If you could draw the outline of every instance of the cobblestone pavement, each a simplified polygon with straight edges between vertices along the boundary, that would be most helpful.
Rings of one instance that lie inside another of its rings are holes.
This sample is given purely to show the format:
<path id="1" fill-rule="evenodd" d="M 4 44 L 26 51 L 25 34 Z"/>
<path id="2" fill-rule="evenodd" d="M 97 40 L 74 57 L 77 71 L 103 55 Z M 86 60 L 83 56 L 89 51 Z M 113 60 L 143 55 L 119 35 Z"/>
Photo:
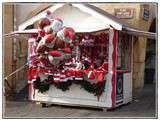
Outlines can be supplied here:
<path id="1" fill-rule="evenodd" d="M 157 117 L 156 111 L 155 94 L 155 85 L 151 84 L 149 85 L 145 85 L 144 89 L 139 93 L 130 104 L 126 105 L 120 107 L 110 111 L 104 112 L 100 109 L 87 108 L 77 107 L 64 106 L 56 105 L 51 105 L 47 107 L 43 108 L 39 105 L 32 102 L 22 101 L 6 101 L 5 107 L 3 110 L 3 117 L 6 118 L 15 118 L 13 117 L 20 118 L 65 118 L 63 117 L 68 118 L 101 118 L 103 117 L 108 118 L 115 118 L 129 117 L 133 118 L 138 117 L 138 118 L 143 117 L 149 117 L 154 118 L 152 117 Z"/>

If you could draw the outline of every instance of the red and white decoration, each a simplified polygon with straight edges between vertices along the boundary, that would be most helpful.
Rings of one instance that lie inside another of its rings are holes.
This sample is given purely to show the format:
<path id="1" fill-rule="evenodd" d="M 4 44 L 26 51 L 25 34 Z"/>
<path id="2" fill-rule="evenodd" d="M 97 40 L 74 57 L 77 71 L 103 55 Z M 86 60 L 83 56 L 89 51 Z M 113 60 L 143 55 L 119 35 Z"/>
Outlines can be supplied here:
<path id="1" fill-rule="evenodd" d="M 55 13 L 48 12 L 46 18 L 42 20 L 39 24 L 39 31 L 37 39 L 33 37 L 29 39 L 29 59 L 30 63 L 29 78 L 28 80 L 29 84 L 29 94 L 30 100 L 36 101 L 47 102 L 51 102 L 60 104 L 73 105 L 81 105 L 97 107 L 108 108 L 113 108 L 131 101 L 132 97 L 131 91 L 132 87 L 132 70 L 129 71 L 124 69 L 120 70 L 116 69 L 121 66 L 122 60 L 119 60 L 117 53 L 120 57 L 122 51 L 118 51 L 117 44 L 122 28 L 121 24 L 114 21 L 110 18 L 105 18 L 104 14 L 100 14 L 87 6 L 77 4 L 73 4 L 73 6 L 65 5 L 60 5 L 52 9 Z M 62 82 L 65 83 L 68 81 L 80 81 L 85 80 L 93 84 L 106 80 L 105 87 L 103 94 L 98 98 L 98 101 L 96 96 L 82 89 L 76 85 L 72 85 L 68 91 L 64 92 L 60 90 L 53 86 L 50 87 L 49 91 L 42 94 L 35 90 L 32 84 L 37 77 L 41 75 L 41 82 L 49 75 L 53 75 L 53 83 L 58 84 Z M 118 101 L 116 93 L 117 77 L 118 74 L 123 74 L 123 78 L 121 84 L 123 91 L 121 96 L 121 100 Z M 84 23 L 88 20 L 95 20 L 95 25 L 92 23 Z M 42 72 L 40 69 L 46 69 L 47 70 Z M 81 15 L 81 17 L 77 18 L 77 14 Z M 76 41 L 78 35 L 79 42 Z M 84 19 L 82 16 L 87 16 Z M 75 18 L 77 21 L 73 22 Z M 67 15 L 70 14 L 71 18 Z M 102 27 L 98 27 L 99 24 Z M 58 18 L 60 17 L 64 19 Z M 71 26 L 64 26 L 69 25 Z"/>

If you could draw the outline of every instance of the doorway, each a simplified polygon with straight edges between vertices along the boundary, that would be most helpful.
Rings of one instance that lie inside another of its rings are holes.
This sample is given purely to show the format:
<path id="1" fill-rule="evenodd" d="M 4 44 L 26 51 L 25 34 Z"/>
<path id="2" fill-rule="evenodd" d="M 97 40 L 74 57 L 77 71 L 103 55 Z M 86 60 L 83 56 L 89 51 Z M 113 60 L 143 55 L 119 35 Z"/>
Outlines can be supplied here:
<path id="1" fill-rule="evenodd" d="M 151 39 L 147 39 L 147 46 L 146 51 L 145 66 L 145 77 L 144 75 L 145 81 L 144 80 L 145 84 L 151 84 L 155 83 L 156 76 L 155 72 L 156 68 L 155 65 L 156 67 L 156 40 Z M 155 18 L 152 23 L 150 27 L 149 32 L 153 32 L 156 33 L 156 18 Z"/>

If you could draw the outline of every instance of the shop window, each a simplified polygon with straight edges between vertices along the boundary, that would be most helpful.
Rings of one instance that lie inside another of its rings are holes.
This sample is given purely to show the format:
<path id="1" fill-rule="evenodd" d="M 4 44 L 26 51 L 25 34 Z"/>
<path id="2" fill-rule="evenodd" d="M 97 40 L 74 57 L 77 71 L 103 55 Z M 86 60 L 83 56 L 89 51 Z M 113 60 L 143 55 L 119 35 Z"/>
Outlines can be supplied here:
<path id="1" fill-rule="evenodd" d="M 90 33 L 82 34 L 78 34 L 80 41 L 80 49 L 81 53 L 80 57 L 81 61 L 86 62 L 88 62 L 88 66 L 93 65 L 95 69 L 99 68 L 104 62 L 107 63 L 108 61 L 108 48 L 109 38 L 109 34 L 106 32 L 98 32 L 100 33 L 88 34 Z M 85 64 L 86 67 L 87 65 L 87 63 L 83 63 Z M 87 66 L 86 70 L 88 68 Z"/>
<path id="2" fill-rule="evenodd" d="M 119 32 L 118 36 L 117 49 L 117 69 L 120 70 L 126 70 L 131 71 L 131 63 L 132 47 L 132 36 L 129 35 L 125 33 L 126 34 Z"/>

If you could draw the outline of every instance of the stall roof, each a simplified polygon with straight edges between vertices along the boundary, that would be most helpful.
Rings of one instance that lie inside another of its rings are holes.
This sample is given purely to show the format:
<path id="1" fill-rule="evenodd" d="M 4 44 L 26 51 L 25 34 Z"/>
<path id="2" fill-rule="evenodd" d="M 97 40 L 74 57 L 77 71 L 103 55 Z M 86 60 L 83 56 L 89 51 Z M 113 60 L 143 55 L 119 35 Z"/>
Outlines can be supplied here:
<path id="1" fill-rule="evenodd" d="M 123 22 L 121 20 L 105 11 L 99 8 L 92 5 L 86 3 L 82 4 L 66 3 L 64 4 L 60 3 L 50 7 L 37 15 L 28 20 L 19 26 L 19 31 L 15 32 L 18 33 L 18 32 L 20 33 L 26 31 L 26 32 L 29 30 L 25 30 L 27 26 L 34 24 L 37 21 L 44 17 L 45 17 L 47 9 L 48 10 L 50 10 L 52 12 L 57 11 L 57 13 L 55 12 L 55 16 L 62 14 L 61 16 L 64 17 L 65 20 L 63 21 L 67 21 L 66 23 L 66 27 L 68 24 L 69 26 L 74 28 L 76 32 L 91 32 L 98 31 L 100 30 L 109 28 L 111 26 L 116 29 L 122 31 L 126 32 L 129 34 L 135 35 L 142 36 L 152 39 L 156 39 L 156 33 L 147 32 L 139 29 L 140 28 L 135 28 L 130 26 Z M 75 13 L 73 12 L 79 10 L 81 11 L 85 14 L 81 16 L 79 16 L 77 20 L 77 13 Z M 67 16 L 66 15 L 66 14 L 62 12 L 63 9 L 61 8 L 65 7 L 67 8 L 63 11 L 65 12 L 69 11 L 71 15 L 73 14 L 73 16 Z M 86 19 L 81 20 L 80 18 L 81 17 L 86 17 Z M 78 19 L 80 19 L 79 22 L 75 23 L 72 22 L 78 21 Z M 36 31 L 34 28 L 34 32 L 39 32 L 38 31 L 38 30 Z M 96 22 L 100 19 L 100 23 Z M 86 21 L 88 24 L 83 23 Z M 71 18 L 74 20 L 75 21 L 72 21 Z M 28 33 L 32 31 L 31 29 Z M 70 9 L 73 8 L 74 6 L 74 9 Z M 69 19 L 68 21 L 66 20 Z M 58 11 L 59 9 L 59 13 Z M 95 20 L 92 20 L 93 19 Z M 71 22 L 70 21 L 71 19 Z M 85 27 L 82 27 L 83 26 Z"/>

